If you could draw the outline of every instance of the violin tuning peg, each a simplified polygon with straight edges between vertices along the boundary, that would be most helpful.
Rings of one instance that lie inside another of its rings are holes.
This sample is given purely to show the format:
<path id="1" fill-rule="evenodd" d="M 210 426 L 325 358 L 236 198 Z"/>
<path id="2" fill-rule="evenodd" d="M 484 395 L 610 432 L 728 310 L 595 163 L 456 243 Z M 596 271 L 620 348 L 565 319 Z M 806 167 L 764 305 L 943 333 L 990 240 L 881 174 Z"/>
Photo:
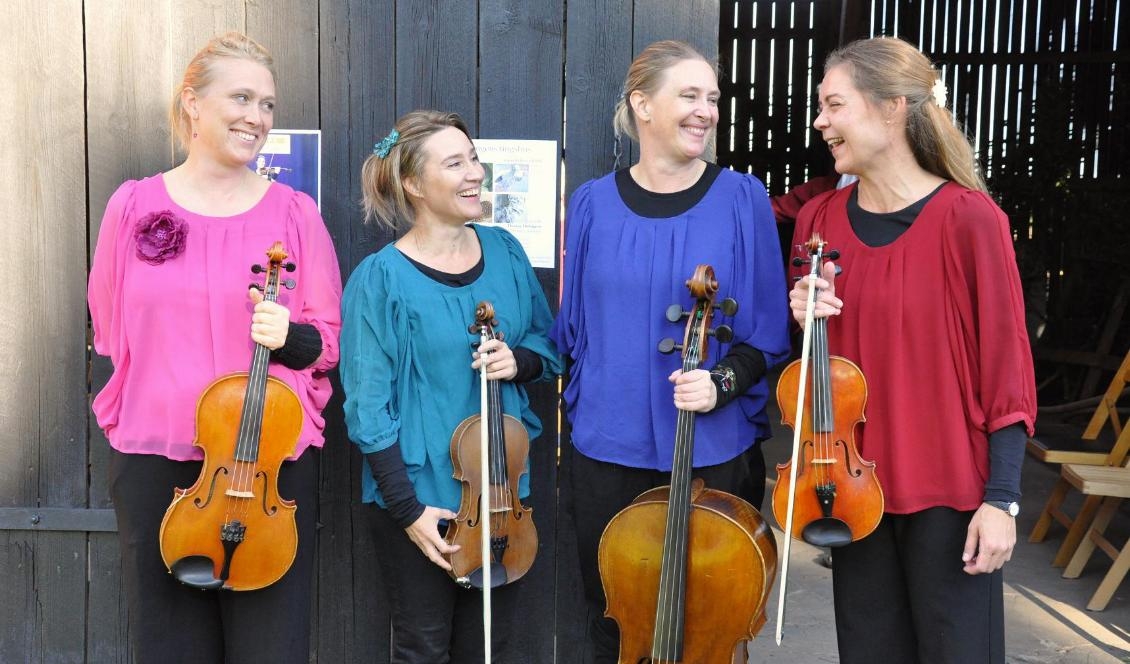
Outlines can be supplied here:
<path id="1" fill-rule="evenodd" d="M 294 279 L 286 279 L 281 284 L 288 289 L 292 289 L 295 287 L 296 283 Z"/>
<path id="2" fill-rule="evenodd" d="M 261 292 L 263 291 L 263 288 L 261 284 L 255 283 L 254 282 L 249 284 L 249 288 L 257 290 Z"/>
<path id="3" fill-rule="evenodd" d="M 292 262 L 287 262 L 283 267 L 287 272 L 291 272 L 295 271 L 296 267 L 296 264 Z"/>
<path id="4" fill-rule="evenodd" d="M 265 268 L 261 265 L 257 264 L 253 264 L 250 269 L 253 274 L 259 274 L 265 271 Z"/>
<path id="5" fill-rule="evenodd" d="M 725 316 L 733 316 L 738 310 L 738 302 L 732 298 L 725 298 L 718 304 L 713 305 L 715 309 L 720 309 Z"/>
<path id="6" fill-rule="evenodd" d="M 835 275 L 838 276 L 843 272 L 843 267 L 838 264 L 837 264 L 833 267 L 835 267 L 834 272 Z"/>
<path id="7" fill-rule="evenodd" d="M 659 352 L 665 354 L 669 354 L 676 350 L 682 351 L 682 345 L 675 343 L 674 339 L 666 338 L 659 342 L 658 347 Z"/>
<path id="8" fill-rule="evenodd" d="M 676 323 L 688 317 L 690 312 L 685 312 L 679 304 L 672 304 L 666 309 L 665 316 L 669 322 Z"/>
<path id="9" fill-rule="evenodd" d="M 791 259 L 791 264 L 795 267 L 800 267 L 811 262 L 807 259 L 799 257 L 795 257 Z"/>
<path id="10" fill-rule="evenodd" d="M 719 341 L 723 343 L 730 343 L 733 339 L 733 331 L 731 327 L 726 325 L 721 325 L 712 330 L 708 330 L 708 334 L 715 337 Z"/>
<path id="11" fill-rule="evenodd" d="M 840 257 L 840 250 L 832 249 L 825 253 L 825 258 L 829 260 L 838 260 Z"/>
<path id="12" fill-rule="evenodd" d="M 470 347 L 471 345 L 472 350 L 477 350 L 481 344 L 481 342 L 477 340 L 472 342 L 471 341 Z"/>

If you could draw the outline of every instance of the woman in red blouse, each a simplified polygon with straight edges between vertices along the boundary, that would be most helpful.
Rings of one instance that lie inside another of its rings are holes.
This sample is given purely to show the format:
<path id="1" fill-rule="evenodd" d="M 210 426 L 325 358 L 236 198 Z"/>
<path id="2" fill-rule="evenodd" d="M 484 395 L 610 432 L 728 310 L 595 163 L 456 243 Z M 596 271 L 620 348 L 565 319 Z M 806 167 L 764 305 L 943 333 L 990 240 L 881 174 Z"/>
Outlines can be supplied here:
<path id="1" fill-rule="evenodd" d="M 1016 538 L 1015 521 L 1025 440 L 1034 423 L 1036 401 L 1031 354 L 1026 332 L 1020 283 L 1007 218 L 987 194 L 970 145 L 945 108 L 945 87 L 929 60 L 911 45 L 897 39 L 877 38 L 851 43 L 830 55 L 819 91 L 820 112 L 814 123 L 833 155 L 837 172 L 859 176 L 858 183 L 814 198 L 799 214 L 793 244 L 804 244 L 815 231 L 842 254 L 839 277 L 830 262 L 823 266 L 815 315 L 827 318 L 831 351 L 856 362 L 867 378 L 870 398 L 859 440 L 862 457 L 874 460 L 887 502 L 882 522 L 872 535 L 833 552 L 834 593 L 841 663 L 887 662 L 1004 663 L 1002 566 L 1009 560 Z M 808 280 L 803 278 L 789 294 L 794 318 L 804 325 Z"/>

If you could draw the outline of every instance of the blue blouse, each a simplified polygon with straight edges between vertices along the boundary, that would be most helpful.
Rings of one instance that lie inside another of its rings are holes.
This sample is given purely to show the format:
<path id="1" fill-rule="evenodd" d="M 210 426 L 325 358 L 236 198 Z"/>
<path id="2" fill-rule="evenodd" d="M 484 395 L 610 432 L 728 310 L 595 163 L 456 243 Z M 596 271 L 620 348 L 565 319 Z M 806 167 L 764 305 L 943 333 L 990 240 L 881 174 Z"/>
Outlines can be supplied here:
<path id="1" fill-rule="evenodd" d="M 484 272 L 471 284 L 460 287 L 445 286 L 423 274 L 391 244 L 365 259 L 350 276 L 343 296 L 342 359 L 340 370 L 345 396 L 344 407 L 349 436 L 364 454 L 383 450 L 398 441 L 411 480 L 421 503 L 457 511 L 460 503 L 460 485 L 454 478 L 449 441 L 460 421 L 480 411 L 479 374 L 471 369 L 473 344 L 479 336 L 469 332 L 477 304 L 486 299 L 494 305 L 498 326 L 509 346 L 527 348 L 542 357 L 542 381 L 561 372 L 561 359 L 546 335 L 553 320 L 542 289 L 519 242 L 503 229 L 474 225 L 484 257 Z M 523 386 L 504 381 L 500 383 L 503 411 L 521 419 L 533 441 L 541 432 L 541 423 L 532 411 Z M 362 501 L 385 505 L 368 465 L 362 467 Z M 520 479 L 520 497 L 528 496 L 528 472 Z"/>
<path id="2" fill-rule="evenodd" d="M 677 416 L 669 374 L 683 365 L 678 354 L 664 355 L 657 351 L 658 342 L 669 337 L 681 342 L 685 323 L 668 323 L 664 311 L 675 302 L 689 309 L 694 303 L 685 285 L 698 264 L 711 264 L 720 287 L 716 301 L 732 296 L 740 306 L 733 318 L 715 311 L 714 324 L 729 324 L 734 331 L 733 343 L 745 343 L 763 352 L 768 368 L 784 360 L 789 353 L 787 293 L 777 231 L 764 185 L 752 176 L 723 169 L 702 200 L 685 213 L 666 218 L 643 218 L 630 211 L 618 193 L 614 173 L 582 185 L 571 197 L 566 219 L 566 246 L 563 301 L 551 334 L 559 350 L 574 361 L 565 394 L 575 448 L 591 458 L 632 467 L 667 471 L 671 469 Z M 693 465 L 699 467 L 727 462 L 770 434 L 765 408 L 770 391 L 764 377 L 743 394 L 721 409 L 696 416 Z M 700 367 L 709 369 L 726 354 L 730 345 L 712 341 Z"/>

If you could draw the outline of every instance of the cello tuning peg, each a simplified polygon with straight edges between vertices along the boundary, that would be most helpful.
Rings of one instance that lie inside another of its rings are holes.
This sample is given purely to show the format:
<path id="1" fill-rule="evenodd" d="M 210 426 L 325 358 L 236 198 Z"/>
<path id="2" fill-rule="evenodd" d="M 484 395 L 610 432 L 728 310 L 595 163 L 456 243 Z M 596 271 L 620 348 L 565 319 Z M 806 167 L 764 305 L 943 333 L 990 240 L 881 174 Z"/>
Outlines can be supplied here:
<path id="1" fill-rule="evenodd" d="M 282 285 L 289 289 L 293 289 L 296 283 L 294 279 L 289 279 L 282 281 Z"/>
<path id="2" fill-rule="evenodd" d="M 658 351 L 664 354 L 669 354 L 676 350 L 682 351 L 682 345 L 675 343 L 674 339 L 670 338 L 665 338 L 658 343 Z"/>
<path id="3" fill-rule="evenodd" d="M 733 331 L 731 327 L 726 325 L 721 325 L 711 330 L 708 330 L 708 334 L 715 337 L 719 341 L 723 343 L 728 343 L 732 341 L 733 337 Z"/>
<path id="4" fill-rule="evenodd" d="M 685 312 L 679 304 L 672 304 L 666 309 L 665 316 L 669 322 L 676 323 L 688 317 L 690 312 Z"/>
<path id="5" fill-rule="evenodd" d="M 297 265 L 293 262 L 288 262 L 284 264 L 284 268 L 287 272 L 291 272 L 295 271 Z"/>
<path id="6" fill-rule="evenodd" d="M 832 249 L 825 253 L 825 258 L 829 260 L 838 260 L 840 257 L 840 250 Z"/>
<path id="7" fill-rule="evenodd" d="M 713 305 L 715 309 L 720 309 L 725 316 L 733 316 L 738 310 L 738 302 L 732 298 L 725 298 L 718 304 Z"/>
<path id="8" fill-rule="evenodd" d="M 257 264 L 253 264 L 250 269 L 253 274 L 259 274 L 265 271 L 265 268 L 261 265 Z"/>

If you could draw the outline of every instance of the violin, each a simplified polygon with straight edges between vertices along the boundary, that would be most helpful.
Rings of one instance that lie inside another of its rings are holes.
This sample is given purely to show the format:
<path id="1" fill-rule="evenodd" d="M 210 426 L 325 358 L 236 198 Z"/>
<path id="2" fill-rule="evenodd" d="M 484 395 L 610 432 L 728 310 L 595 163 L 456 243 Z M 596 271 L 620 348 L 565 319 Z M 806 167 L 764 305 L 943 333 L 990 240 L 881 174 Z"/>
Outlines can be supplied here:
<path id="1" fill-rule="evenodd" d="M 873 462 L 862 459 L 855 444 L 855 429 L 865 420 L 864 413 L 867 397 L 867 382 L 859 367 L 848 359 L 828 354 L 827 318 L 814 319 L 813 312 L 818 288 L 809 289 L 801 357 L 785 368 L 778 381 L 777 396 L 783 422 L 794 429 L 793 451 L 789 462 L 777 465 L 778 479 L 773 491 L 773 511 L 777 521 L 791 537 L 786 537 L 778 611 L 777 644 L 781 641 L 791 538 L 799 538 L 815 546 L 840 547 L 867 536 L 878 526 L 883 514 L 884 500 Z M 809 279 L 818 278 L 824 259 L 837 260 L 840 252 L 832 250 L 825 253 L 826 243 L 815 233 L 806 245 L 809 258 L 794 258 L 793 266 L 810 265 Z"/>
<path id="2" fill-rule="evenodd" d="M 205 456 L 200 476 L 190 489 L 174 489 L 174 497 L 164 516 L 159 532 L 161 556 L 169 570 L 180 582 L 196 588 L 241 591 L 263 588 L 279 580 L 292 565 L 297 550 L 296 503 L 279 496 L 277 481 L 282 462 L 294 454 L 303 423 L 303 411 L 297 395 L 286 383 L 268 375 L 269 349 L 256 342 L 249 371 L 227 375 L 214 380 L 198 398 L 195 445 L 203 450 Z M 268 267 L 254 265 L 251 271 L 267 273 L 263 285 L 251 284 L 262 290 L 265 300 L 276 302 L 280 283 L 291 289 L 295 283 L 290 279 L 280 282 L 280 270 L 294 271 L 294 263 L 282 264 L 288 255 L 278 241 L 267 250 Z"/>
<path id="3" fill-rule="evenodd" d="M 736 652 L 744 652 L 744 642 L 753 638 L 767 620 L 764 610 L 776 571 L 777 555 L 775 539 L 759 512 L 746 501 L 725 492 L 705 488 L 701 480 L 691 478 L 696 413 L 678 409 L 671 484 L 646 491 L 609 521 L 598 547 L 598 564 L 608 603 L 607 613 L 620 627 L 620 664 L 666 663 L 711 664 L 731 661 Z M 713 301 L 719 286 L 709 265 L 699 265 L 687 285 L 696 305 L 687 313 L 676 303 L 666 311 L 669 322 L 687 319 L 682 346 L 667 338 L 658 345 L 661 352 L 682 351 L 684 373 L 696 369 L 706 354 L 709 335 L 728 342 L 733 332 L 726 326 L 710 329 L 715 308 L 733 316 L 738 306 L 731 298 L 716 306 Z"/>
<path id="4" fill-rule="evenodd" d="M 445 538 L 448 543 L 460 545 L 461 549 L 449 556 L 452 577 L 460 585 L 470 588 L 496 587 L 517 581 L 531 568 L 537 550 L 538 540 L 531 509 L 522 505 L 519 499 L 519 479 L 525 472 L 529 449 L 529 434 L 518 419 L 503 412 L 499 381 L 486 378 L 485 361 L 480 369 L 481 393 L 480 413 L 468 417 L 458 425 L 451 439 L 451 455 L 455 478 L 462 483 L 461 503 L 457 518 L 450 523 Z M 490 339 L 503 339 L 503 333 L 494 331 L 497 322 L 492 304 L 485 301 L 478 304 L 470 331 L 480 336 L 480 343 Z M 489 575 L 489 584 L 483 581 Z"/>

